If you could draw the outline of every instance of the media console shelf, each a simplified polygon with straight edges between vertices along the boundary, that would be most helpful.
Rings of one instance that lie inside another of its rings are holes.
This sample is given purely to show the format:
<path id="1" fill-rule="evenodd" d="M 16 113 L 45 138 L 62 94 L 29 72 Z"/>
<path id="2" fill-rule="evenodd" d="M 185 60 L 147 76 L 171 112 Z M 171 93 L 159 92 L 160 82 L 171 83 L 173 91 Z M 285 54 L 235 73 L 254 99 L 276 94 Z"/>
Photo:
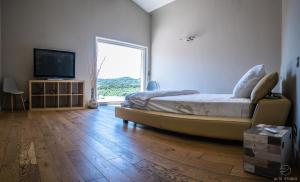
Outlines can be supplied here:
<path id="1" fill-rule="evenodd" d="M 29 80 L 29 110 L 63 110 L 80 109 L 84 109 L 84 82 L 75 80 Z"/>

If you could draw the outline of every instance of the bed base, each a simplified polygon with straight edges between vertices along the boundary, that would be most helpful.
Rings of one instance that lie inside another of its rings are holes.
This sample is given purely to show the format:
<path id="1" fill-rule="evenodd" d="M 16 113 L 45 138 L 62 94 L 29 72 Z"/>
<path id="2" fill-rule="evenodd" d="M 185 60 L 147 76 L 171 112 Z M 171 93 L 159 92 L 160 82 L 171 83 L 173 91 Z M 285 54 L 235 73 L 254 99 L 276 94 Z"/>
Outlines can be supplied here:
<path id="1" fill-rule="evenodd" d="M 147 111 L 135 109 L 119 107 L 115 107 L 115 113 L 116 117 L 123 119 L 124 124 L 128 124 L 128 120 L 134 122 L 136 127 L 136 123 L 145 125 L 163 129 L 186 134 L 200 136 L 233 140 L 242 140 L 243 136 L 243 131 L 251 127 L 251 119 L 245 119 L 213 117 L 196 116 L 192 115 L 187 115 L 168 113 L 151 111 Z"/>
<path id="2" fill-rule="evenodd" d="M 234 140 L 243 140 L 243 132 L 247 129 L 258 124 L 285 125 L 288 117 L 291 106 L 291 101 L 283 97 L 280 99 L 262 99 L 257 104 L 252 118 L 234 118 L 188 115 L 142 110 L 122 107 L 115 107 L 115 116 L 123 119 L 124 123 L 126 124 L 130 121 L 137 123 L 154 127 L 172 131 L 187 134 L 207 137 Z"/>

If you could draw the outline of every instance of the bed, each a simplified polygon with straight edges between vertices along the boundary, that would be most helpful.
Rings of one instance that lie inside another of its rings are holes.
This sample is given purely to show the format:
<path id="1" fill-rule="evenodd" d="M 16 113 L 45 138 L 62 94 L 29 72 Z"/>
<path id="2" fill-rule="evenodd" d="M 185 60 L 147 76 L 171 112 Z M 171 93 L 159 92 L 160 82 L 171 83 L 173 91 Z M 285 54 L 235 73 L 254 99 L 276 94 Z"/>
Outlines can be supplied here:
<path id="1" fill-rule="evenodd" d="M 145 110 L 172 113 L 203 116 L 226 117 L 249 118 L 253 115 L 254 105 L 252 104 L 250 99 L 242 98 L 235 98 L 230 94 L 191 94 L 189 95 L 168 96 L 164 97 L 157 97 L 150 99 L 144 107 L 139 107 L 137 106 L 132 108 Z"/>
<path id="2" fill-rule="evenodd" d="M 287 119 L 291 105 L 290 101 L 282 96 L 281 98 L 263 99 L 256 104 L 251 103 L 250 99 L 236 98 L 232 98 L 232 96 L 227 94 L 191 94 L 189 95 L 172 96 L 162 97 L 156 97 L 149 100 L 146 105 L 142 107 L 138 106 L 128 107 L 126 106 L 116 107 L 115 112 L 116 116 L 123 119 L 126 124 L 129 121 L 158 128 L 186 134 L 208 137 L 235 140 L 243 140 L 243 132 L 247 129 L 261 123 L 279 125 L 284 125 Z"/>
<path id="3" fill-rule="evenodd" d="M 279 81 L 279 74 L 276 72 L 266 73 L 264 65 L 256 65 L 244 74 L 234 87 L 232 95 L 224 94 L 201 94 L 197 91 L 193 90 L 173 91 L 165 91 L 161 90 L 152 92 L 140 92 L 131 94 L 127 96 L 124 105 L 120 107 L 116 107 L 115 112 L 116 116 L 123 119 L 126 124 L 129 121 L 154 127 L 192 135 L 234 140 L 243 140 L 243 132 L 247 129 L 258 124 L 285 125 L 288 117 L 291 105 L 290 101 L 284 97 L 280 95 L 269 97 L 270 94 Z"/>

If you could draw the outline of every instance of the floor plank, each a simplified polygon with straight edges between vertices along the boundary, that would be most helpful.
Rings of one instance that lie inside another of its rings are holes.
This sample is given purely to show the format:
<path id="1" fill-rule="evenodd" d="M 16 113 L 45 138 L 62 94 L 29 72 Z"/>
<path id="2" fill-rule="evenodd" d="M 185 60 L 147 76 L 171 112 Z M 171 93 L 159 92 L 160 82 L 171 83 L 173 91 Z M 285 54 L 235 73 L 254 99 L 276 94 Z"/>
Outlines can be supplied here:
<path id="1" fill-rule="evenodd" d="M 67 155 L 60 144 L 55 137 L 55 135 L 50 131 L 54 129 L 47 125 L 46 121 L 45 119 L 40 122 L 35 122 L 38 124 L 39 128 L 43 134 L 45 141 L 45 143 L 49 150 L 53 160 L 55 167 L 55 169 L 59 172 L 59 176 L 62 182 L 63 181 L 84 181 L 82 177 L 78 173 L 67 156 Z"/>
<path id="2" fill-rule="evenodd" d="M 35 145 L 33 139 L 34 136 L 31 129 L 30 123 L 31 122 L 26 119 L 21 121 L 22 125 L 21 130 L 21 143 L 19 157 L 19 175 L 20 181 L 37 181 L 37 182 L 41 181 L 39 169 L 37 162 Z"/>
<path id="3" fill-rule="evenodd" d="M 114 117 L 114 107 L 101 107 L 97 110 L 56 111 L 42 112 L 34 112 L 0 113 L 0 181 L 44 181 L 48 182 L 63 181 L 86 181 L 90 182 L 115 181 L 137 181 L 153 182 L 160 181 L 267 181 L 268 179 L 252 175 L 244 172 L 242 164 L 243 156 L 242 143 L 188 136 L 174 133 L 140 125 L 135 126 L 131 122 L 127 125 L 123 124 L 122 120 Z"/>
<path id="4" fill-rule="evenodd" d="M 103 174 L 94 167 L 86 158 L 80 151 L 70 151 L 66 153 L 70 159 L 75 167 L 78 173 L 82 176 L 85 181 L 90 181 L 99 179 L 104 178 Z"/>
<path id="5" fill-rule="evenodd" d="M 7 142 L 5 145 L 4 153 L 3 156 L 3 160 L 1 164 L 0 175 L 0 181 L 8 181 L 6 182 L 15 181 L 19 181 L 19 152 L 21 143 L 20 136 L 20 131 L 21 127 L 17 120 L 9 120 L 6 122 L 10 122 L 10 126 L 8 134 Z"/>

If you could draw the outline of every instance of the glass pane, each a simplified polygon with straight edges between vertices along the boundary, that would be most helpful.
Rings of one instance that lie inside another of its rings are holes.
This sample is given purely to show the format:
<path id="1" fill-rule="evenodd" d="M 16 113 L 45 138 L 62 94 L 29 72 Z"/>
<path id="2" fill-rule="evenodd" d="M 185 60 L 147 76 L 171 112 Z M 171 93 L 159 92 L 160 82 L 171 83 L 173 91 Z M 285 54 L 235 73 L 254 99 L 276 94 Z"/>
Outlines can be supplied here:
<path id="1" fill-rule="evenodd" d="M 135 48 L 129 47 L 106 43 L 98 42 L 97 45 L 97 69 L 98 73 L 97 78 L 97 97 L 99 102 L 108 103 L 120 102 L 124 101 L 125 96 L 131 93 L 141 91 L 141 82 L 143 78 L 143 58 L 144 50 Z"/>

